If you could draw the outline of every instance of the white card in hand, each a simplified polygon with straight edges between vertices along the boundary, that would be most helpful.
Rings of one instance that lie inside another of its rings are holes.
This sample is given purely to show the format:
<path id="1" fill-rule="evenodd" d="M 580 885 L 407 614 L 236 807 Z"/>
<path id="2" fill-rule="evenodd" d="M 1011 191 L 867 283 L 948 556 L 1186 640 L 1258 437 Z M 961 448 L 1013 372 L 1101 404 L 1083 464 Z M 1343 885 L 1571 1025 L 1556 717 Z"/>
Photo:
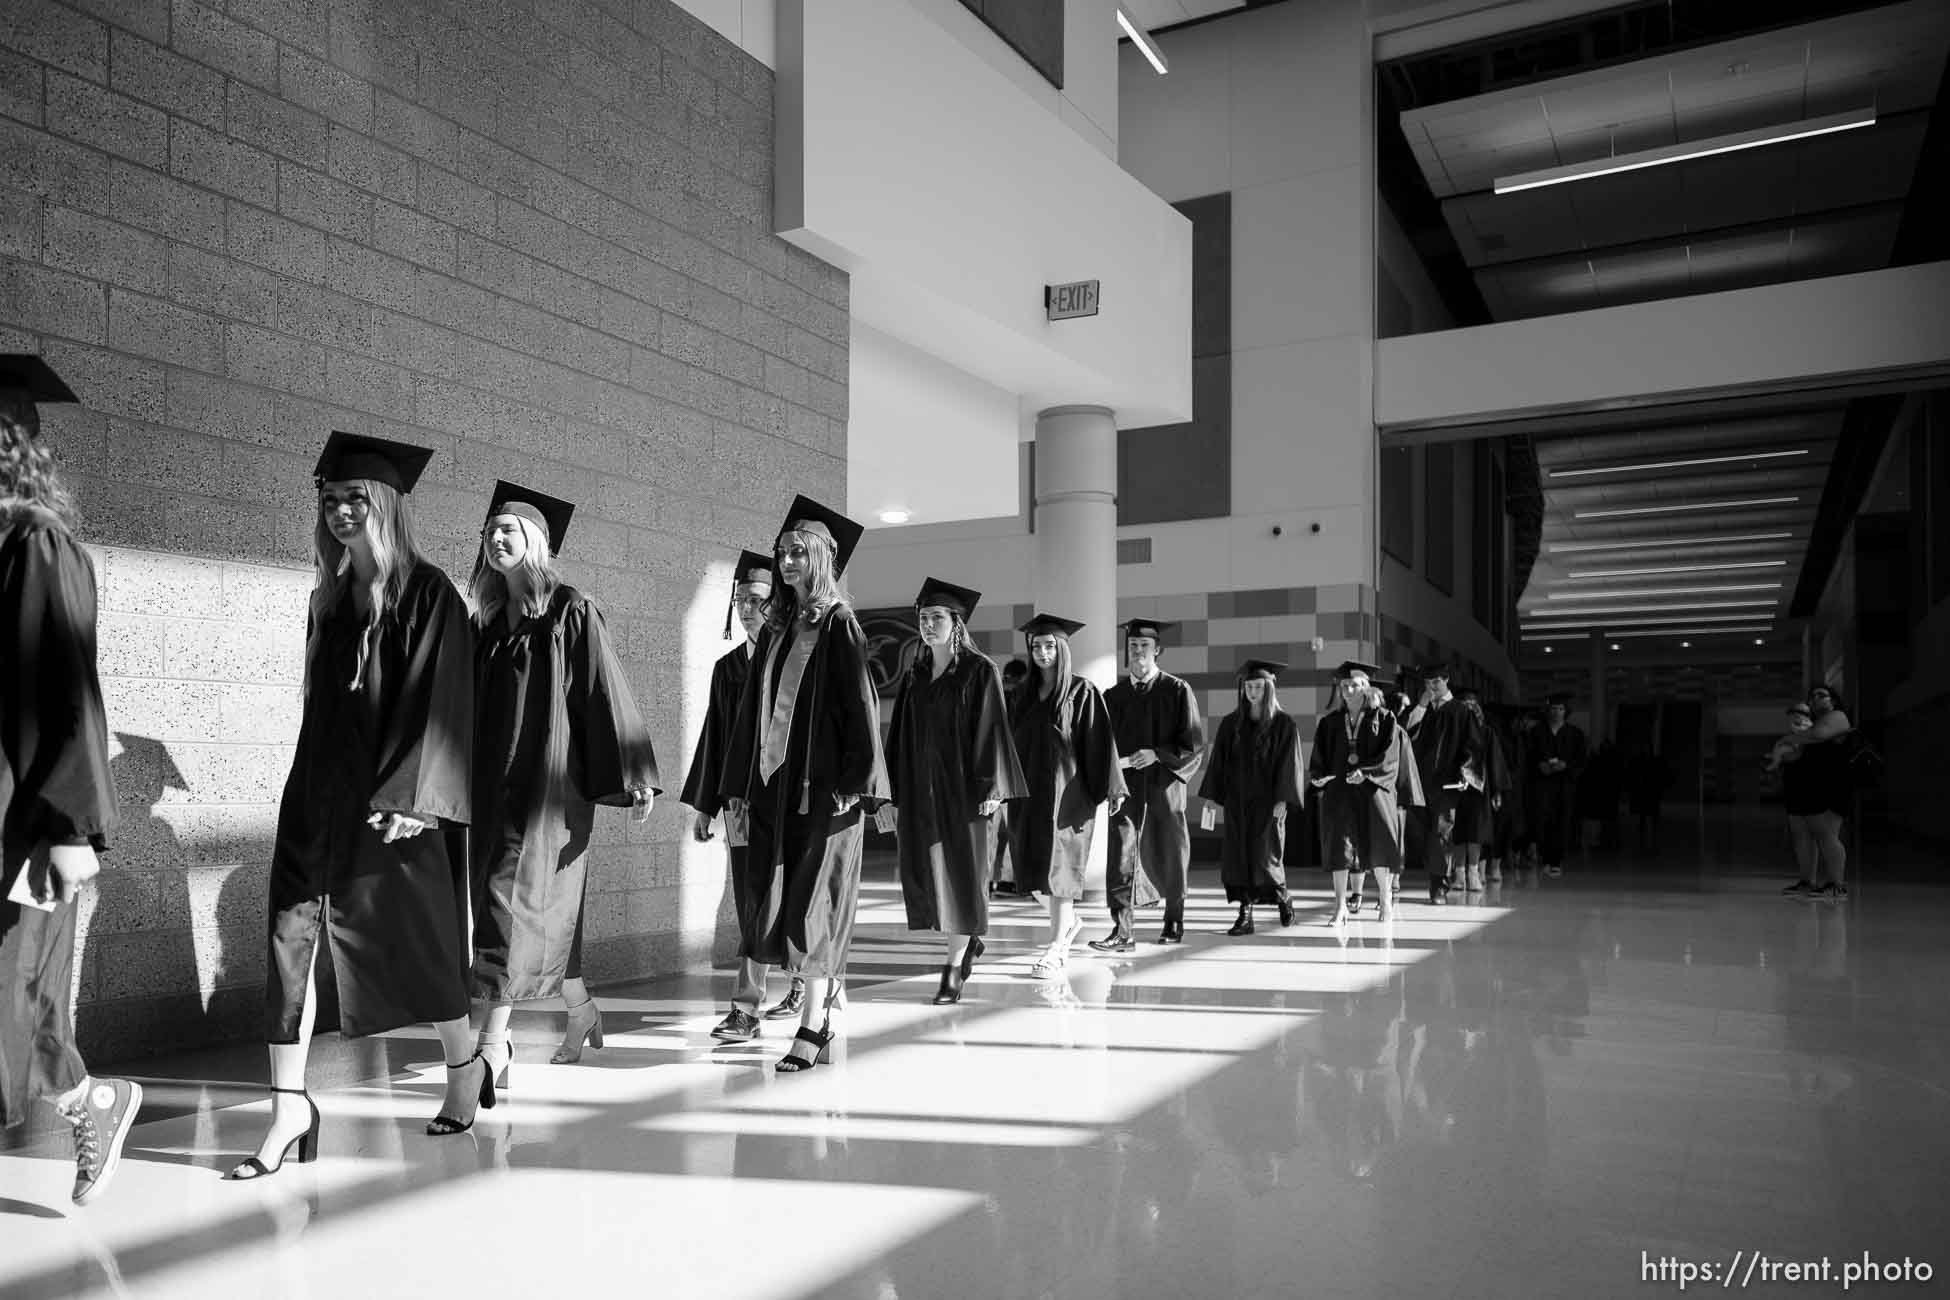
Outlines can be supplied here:
<path id="1" fill-rule="evenodd" d="M 1212 804 L 1207 803 L 1203 807 L 1200 821 L 1201 829 L 1205 831 L 1211 831 L 1215 829 L 1217 821 L 1216 811 Z"/>
<path id="2" fill-rule="evenodd" d="M 50 913 L 61 905 L 53 878 L 47 847 L 43 845 L 34 850 L 25 862 L 21 864 L 7 893 L 7 900 L 20 906 Z M 38 898 L 34 891 L 37 882 L 46 892 L 46 899 Z"/>
<path id="3" fill-rule="evenodd" d="M 896 817 L 895 810 L 893 805 L 883 803 L 876 811 L 874 815 L 875 826 L 882 834 L 892 834 L 896 832 Z"/>
<path id="4" fill-rule="evenodd" d="M 728 847 L 746 847 L 748 843 L 749 815 L 748 807 L 742 804 L 728 806 L 723 810 L 722 817 Z"/>

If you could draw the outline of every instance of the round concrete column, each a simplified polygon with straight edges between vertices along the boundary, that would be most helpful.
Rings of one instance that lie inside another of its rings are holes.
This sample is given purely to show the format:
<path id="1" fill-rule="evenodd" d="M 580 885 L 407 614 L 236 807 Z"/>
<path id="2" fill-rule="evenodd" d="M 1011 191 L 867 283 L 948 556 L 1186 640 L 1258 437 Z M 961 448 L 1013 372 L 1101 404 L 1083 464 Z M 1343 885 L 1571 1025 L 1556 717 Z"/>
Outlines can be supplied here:
<path id="1" fill-rule="evenodd" d="M 1104 688 L 1115 682 L 1121 657 L 1116 605 L 1116 430 L 1112 411 L 1104 407 L 1079 405 L 1048 408 L 1037 416 L 1035 471 L 1036 507 L 1036 569 L 1034 599 L 1037 609 L 1084 622 L 1086 627 L 1071 640 L 1073 670 Z"/>

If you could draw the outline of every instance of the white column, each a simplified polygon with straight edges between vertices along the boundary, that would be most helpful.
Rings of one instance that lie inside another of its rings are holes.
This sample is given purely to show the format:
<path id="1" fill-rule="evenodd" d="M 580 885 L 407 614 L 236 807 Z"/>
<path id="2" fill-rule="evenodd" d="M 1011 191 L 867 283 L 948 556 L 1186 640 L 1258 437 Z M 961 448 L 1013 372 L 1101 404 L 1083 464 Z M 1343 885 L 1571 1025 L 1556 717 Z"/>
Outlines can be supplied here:
<path id="1" fill-rule="evenodd" d="M 1081 621 L 1087 626 L 1070 640 L 1074 670 L 1104 688 L 1115 682 L 1121 656 L 1116 603 L 1116 431 L 1112 410 L 1098 406 L 1079 405 L 1048 408 L 1037 416 L 1035 476 L 1036 502 L 1036 568 L 1034 597 L 1037 610 Z"/>

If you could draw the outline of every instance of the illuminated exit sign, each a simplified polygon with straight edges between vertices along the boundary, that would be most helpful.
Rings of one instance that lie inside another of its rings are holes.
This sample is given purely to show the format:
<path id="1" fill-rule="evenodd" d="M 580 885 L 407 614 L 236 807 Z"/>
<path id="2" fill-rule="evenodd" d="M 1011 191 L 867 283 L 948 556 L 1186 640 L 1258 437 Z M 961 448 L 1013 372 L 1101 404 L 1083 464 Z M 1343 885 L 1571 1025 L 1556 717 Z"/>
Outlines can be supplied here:
<path id="1" fill-rule="evenodd" d="M 1097 279 L 1045 286 L 1045 301 L 1047 318 L 1051 321 L 1093 316 L 1099 313 L 1100 283 Z"/>

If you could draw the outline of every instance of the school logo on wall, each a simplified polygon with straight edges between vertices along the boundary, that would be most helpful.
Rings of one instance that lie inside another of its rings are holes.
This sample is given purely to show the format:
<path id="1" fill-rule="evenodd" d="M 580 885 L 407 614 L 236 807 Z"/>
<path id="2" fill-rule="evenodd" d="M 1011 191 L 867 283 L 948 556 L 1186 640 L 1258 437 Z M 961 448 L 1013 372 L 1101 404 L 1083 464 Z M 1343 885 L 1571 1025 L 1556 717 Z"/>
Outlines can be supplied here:
<path id="1" fill-rule="evenodd" d="M 867 644 L 869 670 L 878 694 L 884 698 L 892 698 L 897 692 L 900 679 L 914 661 L 921 645 L 914 610 L 912 606 L 858 611 L 858 616 Z"/>

